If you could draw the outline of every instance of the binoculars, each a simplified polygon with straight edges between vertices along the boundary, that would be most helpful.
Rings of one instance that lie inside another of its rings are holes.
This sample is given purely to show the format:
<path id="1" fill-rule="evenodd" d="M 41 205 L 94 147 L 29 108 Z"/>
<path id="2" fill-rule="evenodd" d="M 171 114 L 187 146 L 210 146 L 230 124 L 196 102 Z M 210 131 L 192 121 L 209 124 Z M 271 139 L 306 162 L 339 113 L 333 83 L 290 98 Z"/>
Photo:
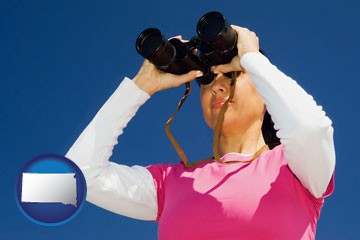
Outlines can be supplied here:
<path id="1" fill-rule="evenodd" d="M 136 41 L 136 48 L 138 53 L 153 64 L 160 70 L 165 72 L 179 75 L 184 74 L 192 70 L 199 70 L 203 72 L 203 76 L 197 79 L 198 82 L 205 85 L 211 83 L 215 75 L 211 70 L 211 66 L 229 63 L 233 57 L 237 55 L 237 33 L 229 24 L 225 18 L 220 12 L 213 11 L 205 14 L 199 20 L 196 28 L 197 36 L 192 37 L 189 42 L 183 42 L 176 38 L 166 39 L 159 29 L 153 28 L 149 28 L 140 33 Z"/>

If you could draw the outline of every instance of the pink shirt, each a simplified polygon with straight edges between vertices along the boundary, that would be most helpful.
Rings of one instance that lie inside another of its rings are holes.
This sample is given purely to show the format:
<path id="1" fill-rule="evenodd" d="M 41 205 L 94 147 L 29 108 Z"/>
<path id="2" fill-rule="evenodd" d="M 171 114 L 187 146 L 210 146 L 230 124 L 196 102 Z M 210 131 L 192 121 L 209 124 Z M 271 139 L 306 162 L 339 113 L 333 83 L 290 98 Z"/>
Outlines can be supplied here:
<path id="1" fill-rule="evenodd" d="M 185 169 L 182 163 L 176 164 L 164 164 L 152 165 L 147 167 L 154 179 L 158 200 L 158 217 L 159 225 L 158 236 L 160 240 L 169 239 L 255 239 L 314 239 L 316 226 L 325 197 L 330 195 L 334 188 L 334 182 L 332 178 L 324 197 L 316 198 L 307 190 L 290 170 L 281 145 L 273 149 L 263 152 L 259 158 L 249 163 L 239 163 L 224 165 L 214 162 L 207 162 L 190 169 Z M 230 153 L 222 157 L 223 161 L 243 160 L 250 158 L 236 153 Z"/>

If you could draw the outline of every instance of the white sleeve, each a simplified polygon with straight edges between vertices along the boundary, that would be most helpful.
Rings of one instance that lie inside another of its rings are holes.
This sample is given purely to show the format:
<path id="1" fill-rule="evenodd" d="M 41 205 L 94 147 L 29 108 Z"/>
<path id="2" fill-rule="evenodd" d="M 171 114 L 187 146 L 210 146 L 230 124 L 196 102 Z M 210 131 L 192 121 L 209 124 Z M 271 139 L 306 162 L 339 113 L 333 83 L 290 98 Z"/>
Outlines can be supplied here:
<path id="1" fill-rule="evenodd" d="M 65 156 L 76 163 L 81 169 L 85 176 L 87 187 L 87 201 L 113 212 L 130 217 L 145 220 L 155 220 L 157 216 L 157 197 L 152 175 L 145 167 L 137 166 L 130 167 L 114 163 L 109 161 L 114 147 L 117 143 L 118 137 L 139 108 L 144 103 L 149 99 L 149 95 L 141 90 L 129 79 L 125 78 L 116 90 L 101 108 L 93 119 L 81 134 Z"/>
<path id="2" fill-rule="evenodd" d="M 308 94 L 293 80 L 287 76 L 270 63 L 268 59 L 259 53 L 247 53 L 241 59 L 241 64 L 250 75 L 252 80 L 256 86 L 258 92 L 262 96 L 268 111 L 271 116 L 274 123 L 274 127 L 278 130 L 277 135 L 284 147 L 284 153 L 291 170 L 308 190 L 317 198 L 323 196 L 327 188 L 333 173 L 335 165 L 335 153 L 333 139 L 333 133 L 332 122 L 326 115 L 321 106 L 317 105 L 312 96 Z"/>

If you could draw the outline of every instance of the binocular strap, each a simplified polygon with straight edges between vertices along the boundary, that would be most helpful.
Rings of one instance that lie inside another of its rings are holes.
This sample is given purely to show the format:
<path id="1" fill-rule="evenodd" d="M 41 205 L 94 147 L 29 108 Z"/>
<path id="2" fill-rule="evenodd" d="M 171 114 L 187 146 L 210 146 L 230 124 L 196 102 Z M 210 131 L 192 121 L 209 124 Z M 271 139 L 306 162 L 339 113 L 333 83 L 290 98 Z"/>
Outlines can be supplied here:
<path id="1" fill-rule="evenodd" d="M 165 127 L 165 131 L 167 136 L 178 154 L 180 156 L 181 160 L 185 165 L 185 167 L 188 161 L 185 153 L 182 149 L 180 145 L 172 134 L 170 130 L 170 125 L 177 113 L 181 108 L 187 97 L 190 95 L 191 91 L 191 84 L 192 83 L 188 82 L 185 84 L 186 88 L 185 92 L 183 96 L 180 100 L 177 107 L 176 111 L 172 114 L 166 123 Z"/>
<path id="2" fill-rule="evenodd" d="M 232 100 L 235 92 L 236 84 L 237 73 L 236 72 L 232 72 L 231 77 L 230 89 L 230 93 L 228 98 L 223 105 L 220 110 L 215 127 L 214 131 L 213 146 L 213 156 L 216 161 L 220 163 L 224 163 L 220 160 L 219 152 L 218 152 L 220 137 L 222 126 L 224 119 L 225 113 L 228 107 L 228 103 Z"/>

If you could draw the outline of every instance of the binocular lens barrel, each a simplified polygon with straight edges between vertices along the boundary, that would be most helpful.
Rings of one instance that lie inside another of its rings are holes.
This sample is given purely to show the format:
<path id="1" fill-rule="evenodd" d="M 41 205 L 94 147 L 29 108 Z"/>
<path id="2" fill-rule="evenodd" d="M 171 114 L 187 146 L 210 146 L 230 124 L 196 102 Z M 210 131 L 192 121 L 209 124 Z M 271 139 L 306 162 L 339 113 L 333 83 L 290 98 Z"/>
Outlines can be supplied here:
<path id="1" fill-rule="evenodd" d="M 199 36 L 203 39 L 207 41 L 213 41 L 222 31 L 226 24 L 226 21 L 223 15 L 217 12 L 209 12 L 201 17 L 198 22 L 197 27 L 197 32 Z"/>
<path id="2" fill-rule="evenodd" d="M 138 37 L 136 41 L 136 48 L 138 52 L 142 56 L 147 59 L 155 65 L 160 67 L 169 65 L 174 59 L 176 53 L 174 48 L 163 35 L 159 29 L 153 28 L 148 28 L 141 33 Z"/>
<path id="3" fill-rule="evenodd" d="M 200 38 L 204 40 L 208 44 L 219 52 L 225 52 L 232 51 L 236 46 L 237 38 L 237 34 L 235 30 L 233 30 L 223 15 L 219 12 L 213 11 L 206 14 L 202 16 L 198 22 L 197 27 L 197 32 Z"/>

